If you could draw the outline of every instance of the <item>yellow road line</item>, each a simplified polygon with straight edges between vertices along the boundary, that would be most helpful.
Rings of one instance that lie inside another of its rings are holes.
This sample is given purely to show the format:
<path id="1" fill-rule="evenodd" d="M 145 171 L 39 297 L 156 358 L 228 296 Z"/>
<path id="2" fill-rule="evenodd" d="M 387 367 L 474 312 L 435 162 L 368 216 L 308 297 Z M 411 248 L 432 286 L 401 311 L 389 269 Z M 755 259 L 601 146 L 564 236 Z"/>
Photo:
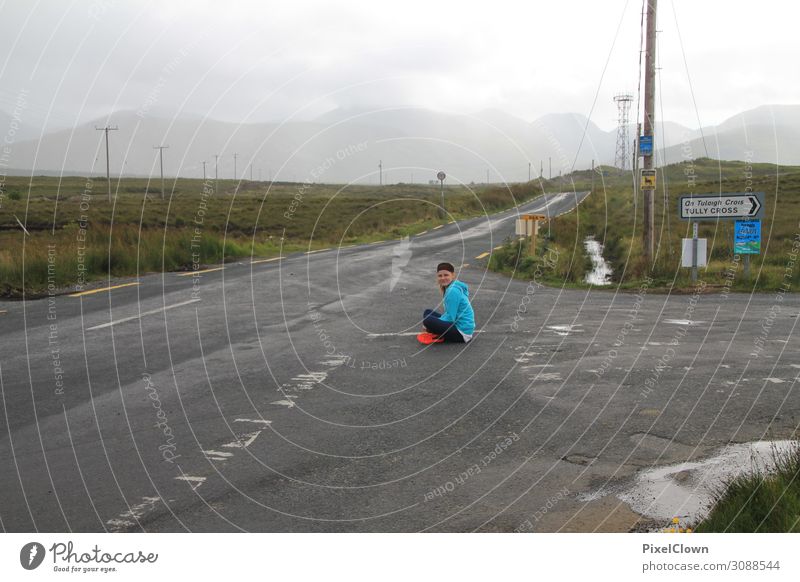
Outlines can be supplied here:
<path id="1" fill-rule="evenodd" d="M 493 251 L 494 250 L 499 250 L 503 248 L 503 245 L 501 245 L 494 247 Z"/>
<path id="2" fill-rule="evenodd" d="M 448 222 L 448 224 L 452 224 L 456 222 L 455 220 Z"/>
<path id="3" fill-rule="evenodd" d="M 461 265 L 461 268 L 465 268 L 469 266 L 469 263 L 465 263 Z"/>
<path id="4" fill-rule="evenodd" d="M 489 252 L 485 252 L 483 253 L 474 258 L 479 259 L 480 259 L 484 258 L 490 254 Z"/>
<path id="5" fill-rule="evenodd" d="M 445 225 L 439 225 L 435 227 L 431 230 L 436 230 L 441 228 Z"/>
<path id="6" fill-rule="evenodd" d="M 203 270 L 193 271 L 178 273 L 178 276 L 184 277 L 193 275 L 217 271 L 225 269 L 222 267 L 217 267 L 215 268 L 211 268 Z"/>
<path id="7" fill-rule="evenodd" d="M 419 233 L 418 232 L 416 236 L 420 236 L 425 234 L 429 231 L 427 230 L 425 231 Z"/>
<path id="8" fill-rule="evenodd" d="M 125 287 L 139 285 L 139 282 L 131 282 L 133 283 L 128 283 L 107 287 L 89 290 L 71 294 L 70 293 L 69 297 L 79 297 L 92 294 L 103 292 Z"/>
<path id="9" fill-rule="evenodd" d="M 327 251 L 332 249 L 328 248 L 325 248 L 325 249 L 314 250 L 305 252 L 306 255 L 311 254 Z"/>
<path id="10" fill-rule="evenodd" d="M 256 264 L 274 261 L 280 260 L 284 257 L 276 257 L 274 258 L 257 260 L 251 261 L 251 264 Z"/>

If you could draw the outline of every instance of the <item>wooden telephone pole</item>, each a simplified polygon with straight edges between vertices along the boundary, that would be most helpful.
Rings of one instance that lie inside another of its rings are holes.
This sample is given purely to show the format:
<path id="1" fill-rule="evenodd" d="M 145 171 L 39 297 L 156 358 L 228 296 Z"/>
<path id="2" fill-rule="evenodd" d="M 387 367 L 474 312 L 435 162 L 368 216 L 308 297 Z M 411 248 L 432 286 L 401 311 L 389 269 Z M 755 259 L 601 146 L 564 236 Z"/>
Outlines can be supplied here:
<path id="1" fill-rule="evenodd" d="M 159 151 L 160 168 L 161 186 L 161 199 L 163 200 L 165 197 L 164 181 L 163 166 L 163 150 L 169 148 L 169 146 L 154 146 L 153 149 L 158 149 Z"/>
<path id="2" fill-rule="evenodd" d="M 117 126 L 112 127 L 106 126 L 101 128 L 97 127 L 95 129 L 100 131 L 104 131 L 105 137 L 106 160 L 107 172 L 107 177 L 108 199 L 111 203 L 111 193 L 110 172 L 109 149 L 108 131 L 118 130 Z"/>
<path id="3" fill-rule="evenodd" d="M 645 110 L 643 132 L 644 136 L 654 136 L 655 86 L 656 62 L 655 58 L 656 42 L 656 16 L 657 0 L 647 0 L 647 13 L 645 75 Z M 652 262 L 654 255 L 654 242 L 655 238 L 654 217 L 654 184 L 653 188 L 643 189 L 643 205 L 644 209 L 643 232 L 643 249 L 648 263 Z M 643 170 L 652 170 L 654 156 L 650 155 L 643 156 Z"/>

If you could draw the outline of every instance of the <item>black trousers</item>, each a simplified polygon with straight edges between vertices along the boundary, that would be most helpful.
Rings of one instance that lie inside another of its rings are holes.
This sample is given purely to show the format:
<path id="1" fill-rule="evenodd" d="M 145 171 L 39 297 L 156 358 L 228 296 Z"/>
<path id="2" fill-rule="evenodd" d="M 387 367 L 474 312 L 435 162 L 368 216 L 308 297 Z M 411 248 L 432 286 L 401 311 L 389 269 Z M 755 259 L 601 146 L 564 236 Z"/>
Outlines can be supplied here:
<path id="1" fill-rule="evenodd" d="M 442 314 L 430 309 L 424 309 L 423 324 L 428 331 L 442 338 L 448 342 L 464 343 L 464 338 L 458 330 L 453 322 L 447 322 L 440 319 Z"/>

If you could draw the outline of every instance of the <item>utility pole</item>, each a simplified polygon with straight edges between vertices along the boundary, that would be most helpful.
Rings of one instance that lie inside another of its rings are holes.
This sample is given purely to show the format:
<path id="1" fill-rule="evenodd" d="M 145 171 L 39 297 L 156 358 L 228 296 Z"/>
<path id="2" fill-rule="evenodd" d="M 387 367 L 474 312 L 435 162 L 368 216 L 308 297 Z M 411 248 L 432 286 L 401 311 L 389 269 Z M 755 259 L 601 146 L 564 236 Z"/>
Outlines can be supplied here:
<path id="1" fill-rule="evenodd" d="M 203 171 L 203 181 L 205 184 L 206 178 L 206 161 L 202 161 Z"/>
<path id="2" fill-rule="evenodd" d="M 238 154 L 236 153 L 233 154 L 234 162 L 234 182 L 237 178 L 237 160 Z"/>
<path id="3" fill-rule="evenodd" d="M 591 170 L 591 192 L 594 192 L 594 186 L 595 172 L 594 159 L 592 159 Z"/>
<path id="4" fill-rule="evenodd" d="M 540 160 L 540 179 L 544 178 L 543 177 L 543 162 L 544 161 Z"/>
<path id="5" fill-rule="evenodd" d="M 378 163 L 379 169 L 379 185 L 383 186 L 382 171 L 382 160 L 379 160 L 379 165 Z"/>
<path id="6" fill-rule="evenodd" d="M 170 146 L 154 146 L 153 149 L 159 149 L 160 165 L 161 187 L 161 195 L 162 201 L 165 197 L 164 192 L 164 184 L 163 161 L 163 149 L 168 149 Z"/>
<path id="7" fill-rule="evenodd" d="M 552 159 L 553 158 L 549 157 L 549 179 L 552 180 Z"/>
<path id="8" fill-rule="evenodd" d="M 219 155 L 214 154 L 215 160 L 215 176 L 214 187 L 214 191 L 215 197 L 218 193 L 218 161 Z"/>
<path id="9" fill-rule="evenodd" d="M 528 182 L 532 181 L 531 180 L 531 164 L 529 161 L 528 166 Z"/>
<path id="10" fill-rule="evenodd" d="M 114 127 L 106 126 L 102 128 L 95 127 L 96 130 L 104 131 L 105 135 L 106 157 L 107 175 L 107 179 L 108 195 L 109 203 L 111 200 L 111 194 L 110 173 L 109 148 L 108 131 L 118 130 L 117 126 Z"/>
<path id="11" fill-rule="evenodd" d="M 647 0 L 646 56 L 645 63 L 645 107 L 643 135 L 654 136 L 655 91 L 655 78 L 656 70 L 655 66 L 656 34 L 656 16 L 657 0 Z M 643 245 L 646 258 L 649 264 L 654 256 L 654 189 L 644 189 L 643 194 L 644 218 L 643 223 Z M 643 169 L 653 169 L 653 155 L 643 157 Z"/>

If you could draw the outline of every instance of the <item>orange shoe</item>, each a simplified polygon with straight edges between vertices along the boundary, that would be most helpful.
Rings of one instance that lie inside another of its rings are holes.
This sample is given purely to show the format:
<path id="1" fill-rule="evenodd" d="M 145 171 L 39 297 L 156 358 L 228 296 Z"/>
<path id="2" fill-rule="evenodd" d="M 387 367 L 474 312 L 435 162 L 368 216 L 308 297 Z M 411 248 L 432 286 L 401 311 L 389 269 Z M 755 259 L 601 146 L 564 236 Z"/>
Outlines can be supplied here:
<path id="1" fill-rule="evenodd" d="M 444 339 L 432 333 L 426 332 L 417 334 L 417 338 L 420 343 L 427 345 L 435 343 L 440 343 L 444 342 Z"/>

